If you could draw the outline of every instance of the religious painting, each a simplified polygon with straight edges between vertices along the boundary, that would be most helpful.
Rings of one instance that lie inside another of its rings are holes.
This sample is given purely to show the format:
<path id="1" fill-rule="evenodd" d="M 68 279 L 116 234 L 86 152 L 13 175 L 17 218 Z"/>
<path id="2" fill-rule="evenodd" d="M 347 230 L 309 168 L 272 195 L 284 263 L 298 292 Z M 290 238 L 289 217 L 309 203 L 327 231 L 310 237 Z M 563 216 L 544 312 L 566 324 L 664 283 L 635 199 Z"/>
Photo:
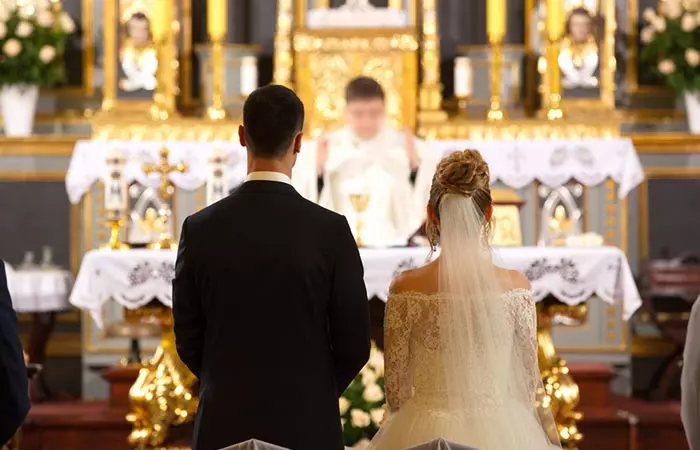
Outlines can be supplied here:
<path id="1" fill-rule="evenodd" d="M 616 17 L 615 0 L 564 0 L 563 34 L 560 41 L 560 51 L 555 61 L 547 61 L 548 32 L 546 22 L 546 2 L 543 0 L 538 3 L 534 12 L 535 23 L 529 23 L 531 48 L 531 53 L 539 55 L 538 68 L 542 85 L 543 104 L 546 104 L 551 88 L 547 67 L 551 64 L 559 68 L 561 97 L 564 104 L 585 109 L 602 107 L 608 109 L 614 109 L 616 60 L 615 41 Z"/>
<path id="2" fill-rule="evenodd" d="M 117 98 L 152 99 L 157 84 L 157 77 L 158 59 L 156 49 L 154 45 L 151 15 L 154 10 L 154 0 L 120 0 L 119 5 L 118 64 L 118 83 Z"/>

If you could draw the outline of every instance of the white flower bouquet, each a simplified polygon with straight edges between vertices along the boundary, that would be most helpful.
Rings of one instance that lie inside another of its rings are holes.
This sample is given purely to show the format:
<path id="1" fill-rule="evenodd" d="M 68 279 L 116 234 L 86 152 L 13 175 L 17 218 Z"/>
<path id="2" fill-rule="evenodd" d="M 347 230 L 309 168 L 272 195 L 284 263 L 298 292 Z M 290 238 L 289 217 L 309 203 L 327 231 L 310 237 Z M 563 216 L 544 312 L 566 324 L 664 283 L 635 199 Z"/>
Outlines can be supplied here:
<path id="1" fill-rule="evenodd" d="M 369 442 L 379 429 L 385 413 L 384 372 L 384 355 L 373 343 L 369 361 L 339 399 L 339 406 L 343 430 L 345 445 L 350 447 L 354 446 L 360 448 Z"/>
<path id="2" fill-rule="evenodd" d="M 8 85 L 43 86 L 50 86 L 64 80 L 65 69 L 63 56 L 68 36 L 75 31 L 75 23 L 66 12 L 62 11 L 60 0 L 36 0 L 20 4 L 15 0 L 0 0 L 0 87 Z"/>
<path id="3" fill-rule="evenodd" d="M 696 92 L 700 91 L 700 0 L 661 0 L 658 12 L 652 9 L 644 10 L 643 17 L 648 25 L 643 29 L 640 36 L 644 46 L 642 53 L 643 60 L 649 63 L 655 72 L 665 84 L 679 93 Z"/>

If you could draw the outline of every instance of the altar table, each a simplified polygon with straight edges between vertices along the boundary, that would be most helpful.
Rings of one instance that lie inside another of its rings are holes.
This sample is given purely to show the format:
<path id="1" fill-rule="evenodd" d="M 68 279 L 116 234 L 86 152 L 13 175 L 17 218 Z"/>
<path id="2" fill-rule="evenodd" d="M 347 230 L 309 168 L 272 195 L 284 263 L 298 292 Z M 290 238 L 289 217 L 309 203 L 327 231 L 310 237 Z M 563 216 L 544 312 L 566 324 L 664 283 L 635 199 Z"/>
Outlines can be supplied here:
<path id="1" fill-rule="evenodd" d="M 495 260 L 505 267 L 518 270 L 525 274 L 531 282 L 534 298 L 539 301 L 550 295 L 567 304 L 574 305 L 584 301 L 595 295 L 608 304 L 621 302 L 623 306 L 623 318 L 627 319 L 640 307 L 642 302 L 625 255 L 618 248 L 610 247 L 581 248 L 539 247 L 509 248 L 495 249 Z M 135 309 L 145 305 L 155 298 L 168 307 L 172 306 L 171 283 L 174 276 L 176 252 L 167 250 L 157 251 L 140 249 L 125 251 L 94 250 L 85 254 L 82 265 L 69 300 L 75 306 L 88 311 L 99 327 L 103 325 L 103 309 L 106 303 L 112 300 L 129 309 Z M 424 262 L 428 252 L 427 248 L 392 248 L 388 249 L 360 249 L 365 269 L 365 281 L 370 299 L 376 297 L 385 301 L 391 281 L 401 271 L 418 266 Z"/>

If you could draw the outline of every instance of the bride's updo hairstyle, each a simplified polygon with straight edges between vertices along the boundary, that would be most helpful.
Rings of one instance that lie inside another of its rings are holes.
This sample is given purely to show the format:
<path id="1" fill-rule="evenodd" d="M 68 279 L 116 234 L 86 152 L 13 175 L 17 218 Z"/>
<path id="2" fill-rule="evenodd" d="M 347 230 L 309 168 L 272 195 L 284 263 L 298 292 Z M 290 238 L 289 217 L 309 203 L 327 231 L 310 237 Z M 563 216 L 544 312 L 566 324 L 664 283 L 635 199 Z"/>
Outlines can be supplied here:
<path id="1" fill-rule="evenodd" d="M 452 153 L 441 160 L 433 177 L 430 193 L 429 203 L 435 213 L 438 223 L 434 223 L 429 219 L 426 223 L 426 234 L 433 249 L 439 244 L 440 237 L 439 226 L 439 213 L 442 200 L 447 196 L 462 196 L 472 199 L 481 216 L 485 218 L 488 209 L 492 204 L 489 167 L 477 150 L 469 149 Z M 482 231 L 483 238 L 487 240 L 490 235 L 491 223 L 484 221 L 484 227 Z"/>

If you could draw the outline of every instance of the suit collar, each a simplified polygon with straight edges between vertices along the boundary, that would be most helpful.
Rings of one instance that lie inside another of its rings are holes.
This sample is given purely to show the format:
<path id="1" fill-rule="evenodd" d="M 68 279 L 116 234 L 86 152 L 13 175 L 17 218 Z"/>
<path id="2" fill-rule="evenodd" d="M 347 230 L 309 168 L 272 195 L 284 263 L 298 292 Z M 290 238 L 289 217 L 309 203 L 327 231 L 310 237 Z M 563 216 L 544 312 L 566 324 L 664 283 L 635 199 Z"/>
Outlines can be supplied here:
<path id="1" fill-rule="evenodd" d="M 240 185 L 236 192 L 242 194 L 294 194 L 299 195 L 295 188 L 290 184 L 283 182 L 264 180 L 249 180 Z"/>

